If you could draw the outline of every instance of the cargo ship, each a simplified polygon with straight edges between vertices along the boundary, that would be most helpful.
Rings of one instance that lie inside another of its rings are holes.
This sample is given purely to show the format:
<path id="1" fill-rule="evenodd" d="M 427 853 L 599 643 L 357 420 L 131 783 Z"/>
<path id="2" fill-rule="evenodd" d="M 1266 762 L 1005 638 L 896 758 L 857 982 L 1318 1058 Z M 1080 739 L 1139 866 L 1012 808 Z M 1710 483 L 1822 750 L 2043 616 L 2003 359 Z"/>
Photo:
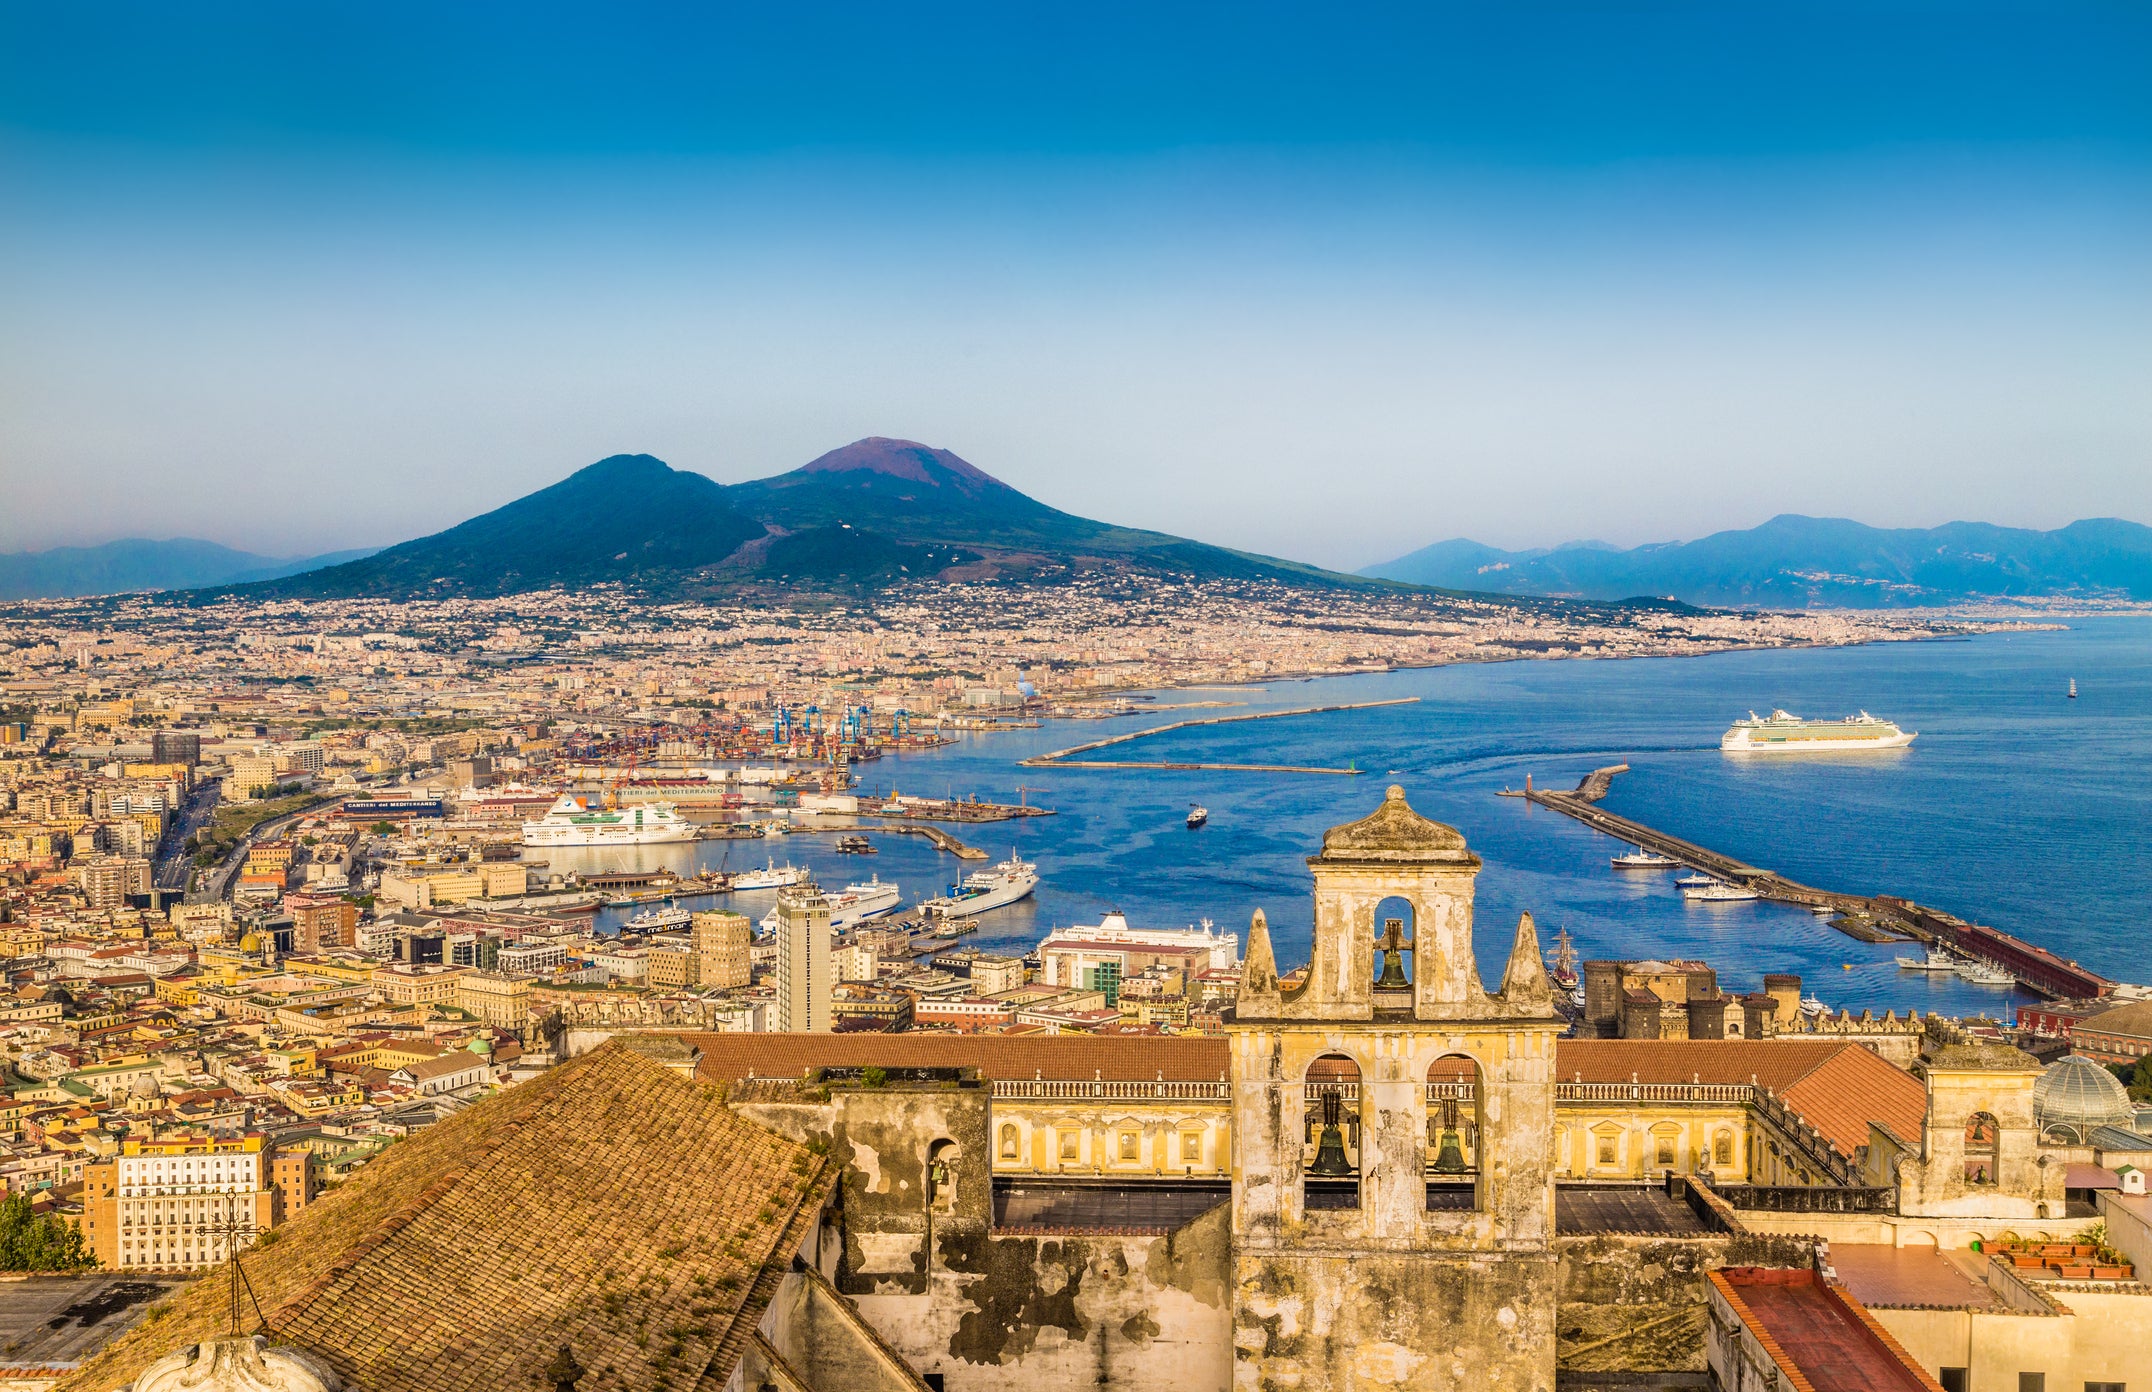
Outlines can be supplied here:
<path id="1" fill-rule="evenodd" d="M 585 795 L 566 794 L 557 800 L 542 819 L 522 823 L 522 844 L 534 847 L 602 847 L 680 843 L 696 841 L 699 830 L 668 802 L 653 802 L 628 808 L 593 806 Z"/>
<path id="2" fill-rule="evenodd" d="M 1894 749 L 1908 746 L 1918 735 L 1864 712 L 1836 721 L 1808 721 L 1777 708 L 1766 717 L 1759 717 L 1751 710 L 1747 719 L 1737 721 L 1722 735 L 1721 750 L 1730 753 L 1792 753 Z"/>

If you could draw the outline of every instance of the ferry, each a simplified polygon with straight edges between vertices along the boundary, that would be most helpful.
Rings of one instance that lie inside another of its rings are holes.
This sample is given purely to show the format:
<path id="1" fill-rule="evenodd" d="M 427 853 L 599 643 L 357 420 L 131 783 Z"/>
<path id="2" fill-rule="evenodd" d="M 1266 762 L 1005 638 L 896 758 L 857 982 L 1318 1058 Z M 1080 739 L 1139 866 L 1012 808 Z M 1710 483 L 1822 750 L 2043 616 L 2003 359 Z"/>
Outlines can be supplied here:
<path id="1" fill-rule="evenodd" d="M 641 913 L 628 920 L 624 926 L 625 930 L 640 933 L 667 931 L 688 926 L 692 917 L 687 909 L 669 903 L 663 906 Z"/>
<path id="2" fill-rule="evenodd" d="M 807 872 L 788 863 L 785 867 L 776 867 L 771 857 L 765 869 L 745 871 L 732 877 L 731 887 L 734 891 L 780 889 L 792 887 L 802 882 L 807 876 Z"/>
<path id="3" fill-rule="evenodd" d="M 1622 870 L 1658 870 L 1679 868 L 1681 863 L 1669 857 L 1636 847 L 1629 852 L 1611 858 L 1611 867 Z"/>
<path id="4" fill-rule="evenodd" d="M 1789 753 L 1880 750 L 1907 747 L 1917 736 L 1917 732 L 1904 732 L 1892 722 L 1873 717 L 1865 711 L 1838 721 L 1808 721 L 1781 709 L 1774 709 L 1768 717 L 1759 717 L 1751 710 L 1747 719 L 1737 721 L 1722 735 L 1721 750 L 1730 753 Z"/>
<path id="5" fill-rule="evenodd" d="M 522 844 L 534 847 L 622 846 L 683 843 L 697 840 L 698 828 L 679 813 L 671 802 L 652 802 L 628 808 L 595 806 L 584 795 L 566 794 L 559 798 L 542 819 L 522 823 Z"/>
<path id="6" fill-rule="evenodd" d="M 1707 886 L 1686 888 L 1682 892 L 1685 899 L 1694 902 L 1712 903 L 1753 901 L 1761 898 L 1756 892 L 1744 887 L 1723 883 L 1714 883 Z"/>
<path id="7" fill-rule="evenodd" d="M 849 885 L 841 892 L 824 895 L 830 914 L 829 925 L 832 931 L 841 930 L 854 924 L 889 913 L 901 905 L 901 890 L 897 884 L 881 882 L 877 873 L 868 882 Z M 779 910 L 774 906 L 761 921 L 761 927 L 774 932 L 779 926 Z"/>
<path id="8" fill-rule="evenodd" d="M 1040 881 L 1036 866 L 1013 855 L 989 869 L 976 872 L 950 888 L 949 894 L 924 901 L 919 910 L 930 917 L 972 916 L 1015 903 L 1031 895 Z"/>
<path id="9" fill-rule="evenodd" d="M 1193 805 L 1186 818 L 1186 824 L 1189 829 L 1196 829 L 1206 824 L 1209 816 L 1207 808 L 1200 805 Z"/>

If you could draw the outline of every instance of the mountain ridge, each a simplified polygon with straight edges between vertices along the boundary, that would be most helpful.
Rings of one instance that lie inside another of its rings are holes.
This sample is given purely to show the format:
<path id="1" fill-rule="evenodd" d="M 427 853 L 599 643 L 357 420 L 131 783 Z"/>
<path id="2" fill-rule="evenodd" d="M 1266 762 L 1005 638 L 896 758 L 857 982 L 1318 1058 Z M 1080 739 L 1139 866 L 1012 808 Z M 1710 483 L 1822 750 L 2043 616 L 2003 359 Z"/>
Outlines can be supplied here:
<path id="1" fill-rule="evenodd" d="M 398 544 L 348 564 L 246 587 L 247 593 L 280 598 L 488 596 L 615 581 L 665 593 L 745 586 L 870 588 L 917 579 L 1041 581 L 1104 570 L 1360 587 L 1391 583 L 1075 516 L 1030 497 L 949 451 L 890 437 L 869 437 L 832 450 L 792 471 L 728 486 L 647 455 L 611 455 L 549 486 L 435 534 Z"/>
<path id="2" fill-rule="evenodd" d="M 167 539 L 121 538 L 89 546 L 61 546 L 38 551 L 0 553 L 0 601 L 71 598 L 137 592 L 154 592 L 274 579 L 368 555 L 366 548 L 315 556 L 279 558 L 255 554 L 197 538 L 176 537 Z"/>
<path id="3" fill-rule="evenodd" d="M 1995 600 L 2062 599 L 2152 600 L 2152 528 L 2119 518 L 2086 518 L 2046 532 L 1962 520 L 1930 528 L 1876 528 L 1847 519 L 1784 513 L 1752 528 L 1721 531 L 1701 538 L 1617 548 L 1589 541 L 1512 552 L 1461 538 L 1437 543 L 1357 572 L 1365 576 L 1514 595 L 1605 601 L 1641 595 L 1664 596 L 1706 606 L 1786 608 L 1928 608 Z"/>

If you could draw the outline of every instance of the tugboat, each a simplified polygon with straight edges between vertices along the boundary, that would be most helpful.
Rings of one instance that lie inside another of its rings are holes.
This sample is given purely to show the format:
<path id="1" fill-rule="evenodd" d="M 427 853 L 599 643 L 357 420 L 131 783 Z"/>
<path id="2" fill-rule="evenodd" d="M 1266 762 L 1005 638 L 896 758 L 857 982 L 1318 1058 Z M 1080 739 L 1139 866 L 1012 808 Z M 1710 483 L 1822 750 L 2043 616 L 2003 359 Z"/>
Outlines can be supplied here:
<path id="1" fill-rule="evenodd" d="M 1207 808 L 1201 805 L 1192 805 L 1186 819 L 1186 826 L 1191 830 L 1199 828 L 1206 824 L 1209 816 Z"/>

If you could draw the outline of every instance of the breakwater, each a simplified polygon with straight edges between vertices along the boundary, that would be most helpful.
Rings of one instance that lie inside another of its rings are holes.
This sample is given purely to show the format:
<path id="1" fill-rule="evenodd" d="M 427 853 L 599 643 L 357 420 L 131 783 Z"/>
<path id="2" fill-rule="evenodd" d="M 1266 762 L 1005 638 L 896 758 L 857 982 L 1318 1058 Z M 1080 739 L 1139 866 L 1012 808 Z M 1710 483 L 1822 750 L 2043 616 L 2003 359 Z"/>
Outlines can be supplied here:
<path id="1" fill-rule="evenodd" d="M 1332 767 L 1258 763 L 1177 761 L 1093 760 L 1076 758 L 1097 750 L 1184 729 L 1278 719 L 1287 717 L 1357 710 L 1416 703 L 1419 697 L 1403 697 L 1383 700 L 1307 707 L 1178 721 L 1076 745 L 1022 760 L 1023 767 L 1110 769 L 1207 770 L 1298 773 L 1355 776 L 1363 772 L 1352 766 Z"/>
<path id="2" fill-rule="evenodd" d="M 1595 769 L 1570 791 L 1535 789 L 1504 793 L 1562 813 L 1590 827 L 1777 902 L 1830 909 L 1844 916 L 1845 932 L 1869 942 L 1886 935 L 1937 945 L 2008 971 L 2024 988 L 2055 999 L 2110 995 L 2115 983 L 2071 961 L 2009 934 L 1932 910 L 1893 895 L 1864 896 L 1822 889 L 1794 881 L 1766 868 L 1757 867 L 1596 806 L 1609 791 L 1614 776 L 1627 770 L 1626 764 Z"/>

